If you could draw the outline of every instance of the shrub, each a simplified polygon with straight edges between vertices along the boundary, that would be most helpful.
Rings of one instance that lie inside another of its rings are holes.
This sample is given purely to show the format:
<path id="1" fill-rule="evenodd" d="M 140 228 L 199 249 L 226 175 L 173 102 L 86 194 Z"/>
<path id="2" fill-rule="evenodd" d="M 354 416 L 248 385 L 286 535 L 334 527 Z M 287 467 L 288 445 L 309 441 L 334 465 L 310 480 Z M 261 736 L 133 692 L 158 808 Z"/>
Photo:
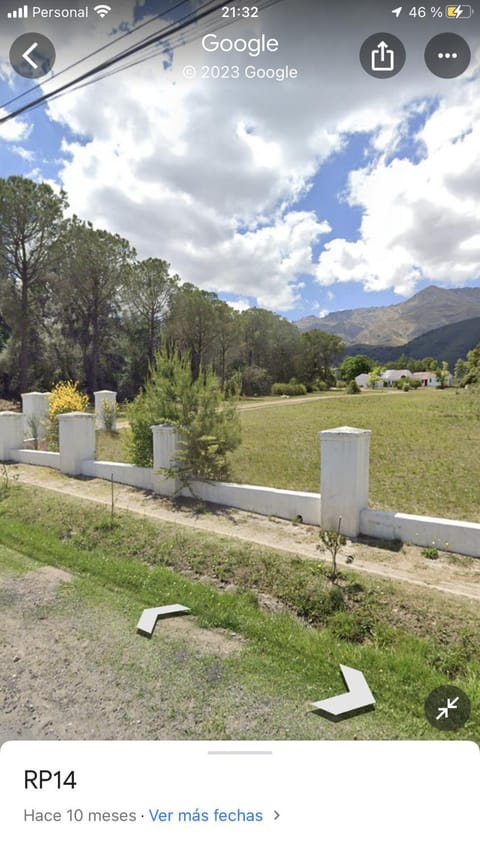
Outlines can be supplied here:
<path id="1" fill-rule="evenodd" d="M 278 396 L 285 395 L 294 396 L 305 395 L 307 392 L 305 385 L 301 384 L 283 383 L 274 383 L 271 389 L 272 394 Z"/>
<path id="2" fill-rule="evenodd" d="M 361 392 L 361 390 L 354 379 L 348 383 L 346 391 L 347 394 L 356 394 Z"/>
<path id="3" fill-rule="evenodd" d="M 51 389 L 48 406 L 48 419 L 47 430 L 48 444 L 50 449 L 58 447 L 59 434 L 58 415 L 73 412 L 85 412 L 89 405 L 88 396 L 79 391 L 78 386 L 78 382 L 67 381 L 58 383 Z"/>
<path id="4" fill-rule="evenodd" d="M 151 426 L 161 424 L 177 425 L 181 438 L 179 442 L 180 448 L 175 455 L 174 474 L 186 485 L 193 479 L 225 479 L 230 475 L 227 454 L 240 444 L 240 428 L 236 398 L 226 399 L 220 388 L 217 378 L 210 369 L 201 372 L 197 379 L 193 381 L 189 357 L 161 351 L 156 354 L 145 387 L 128 407 L 131 432 L 128 442 L 128 452 L 133 464 L 149 467 L 153 466 L 153 443 Z"/>
<path id="5" fill-rule="evenodd" d="M 100 417 L 104 428 L 106 432 L 111 433 L 113 432 L 113 426 L 115 419 L 117 411 L 116 403 L 107 401 L 103 401 L 101 408 Z"/>
<path id="6" fill-rule="evenodd" d="M 433 547 L 431 548 L 426 548 L 422 550 L 422 556 L 426 557 L 428 559 L 438 559 L 439 555 L 439 553 L 437 549 Z"/>
<path id="7" fill-rule="evenodd" d="M 402 388 L 403 391 L 405 392 L 409 392 L 410 390 L 410 385 L 407 383 L 405 383 Z"/>
<path id="8" fill-rule="evenodd" d="M 247 366 L 241 373 L 242 393 L 246 396 L 265 396 L 270 394 L 272 380 L 267 370 L 256 365 Z"/>
<path id="9" fill-rule="evenodd" d="M 336 612 L 344 610 L 345 606 L 344 594 L 340 588 L 335 588 L 325 591 L 312 588 L 308 583 L 304 583 L 301 589 L 297 590 L 294 599 L 294 605 L 297 613 L 301 618 L 305 619 L 313 624 L 325 622 L 326 619 Z"/>
<path id="10" fill-rule="evenodd" d="M 364 624 L 357 614 L 347 611 L 334 613 L 329 619 L 328 626 L 333 636 L 337 639 L 354 643 L 363 643 L 370 632 L 369 626 Z"/>
<path id="11" fill-rule="evenodd" d="M 329 386 L 325 381 L 318 379 L 314 382 L 313 386 L 313 390 L 318 391 L 327 391 L 329 390 Z"/>

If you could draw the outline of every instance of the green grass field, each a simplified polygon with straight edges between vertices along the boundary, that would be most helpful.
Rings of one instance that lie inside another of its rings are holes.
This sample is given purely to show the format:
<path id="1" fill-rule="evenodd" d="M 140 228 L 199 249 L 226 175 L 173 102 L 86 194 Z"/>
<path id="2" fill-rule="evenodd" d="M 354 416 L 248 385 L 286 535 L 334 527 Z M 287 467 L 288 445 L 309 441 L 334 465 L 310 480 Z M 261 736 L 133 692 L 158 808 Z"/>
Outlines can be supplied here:
<path id="1" fill-rule="evenodd" d="M 371 430 L 370 469 L 370 506 L 378 509 L 480 522 L 480 394 L 470 391 L 450 389 L 443 391 L 431 390 L 404 393 L 364 392 L 359 395 L 329 396 L 292 405 L 280 403 L 262 408 L 241 407 L 242 445 L 232 456 L 232 481 L 306 491 L 318 491 L 320 482 L 320 452 L 319 431 L 345 425 Z M 125 452 L 125 429 L 117 435 L 112 437 L 99 433 L 97 440 L 97 458 L 128 462 Z"/>
<path id="2" fill-rule="evenodd" d="M 176 656 L 168 673 L 168 694 L 161 693 L 172 714 L 182 712 L 179 697 L 189 694 L 190 720 L 182 731 L 184 737 L 242 737 L 307 739 L 312 738 L 384 739 L 411 738 L 480 740 L 478 715 L 454 735 L 431 729 L 424 716 L 423 703 L 430 690 L 452 680 L 468 694 L 474 707 L 480 700 L 480 630 L 476 603 L 397 583 L 344 572 L 339 585 L 332 584 L 321 564 L 170 525 L 118 513 L 112 526 L 108 512 L 81 500 L 50 494 L 40 489 L 12 486 L 0 504 L 0 577 L 34 570 L 31 560 L 72 571 L 74 579 L 40 615 L 54 624 L 63 607 L 79 621 L 84 610 L 98 615 L 97 645 L 102 648 L 102 623 L 108 610 L 110 632 L 118 619 L 119 646 L 108 662 L 109 671 L 121 673 L 138 695 L 158 696 L 155 686 L 168 661 L 157 654 L 153 643 L 148 661 L 135 633 L 135 624 L 143 608 L 179 601 L 190 607 L 199 625 L 206 629 L 224 629 L 243 639 L 242 653 L 224 661 L 211 654 L 198 663 Z M 344 691 L 338 670 L 341 663 L 363 670 L 377 701 L 376 711 L 335 725 L 312 714 L 308 703 Z M 272 612 L 264 606 L 265 595 L 281 604 L 285 612 Z M 198 689 L 201 668 L 216 675 L 203 678 Z M 152 733 L 138 729 L 136 737 L 147 737 Z M 234 697 L 241 696 L 245 711 L 237 705 Z M 167 706 L 159 705 L 157 720 Z"/>
<path id="3" fill-rule="evenodd" d="M 320 454 L 319 431 L 342 426 L 371 429 L 370 470 L 370 506 L 379 509 L 454 518 L 480 522 L 480 393 L 450 390 L 428 390 L 394 394 L 376 393 L 328 398 L 303 404 L 242 411 L 242 444 L 232 458 L 232 479 L 237 482 L 308 491 L 319 490 Z"/>

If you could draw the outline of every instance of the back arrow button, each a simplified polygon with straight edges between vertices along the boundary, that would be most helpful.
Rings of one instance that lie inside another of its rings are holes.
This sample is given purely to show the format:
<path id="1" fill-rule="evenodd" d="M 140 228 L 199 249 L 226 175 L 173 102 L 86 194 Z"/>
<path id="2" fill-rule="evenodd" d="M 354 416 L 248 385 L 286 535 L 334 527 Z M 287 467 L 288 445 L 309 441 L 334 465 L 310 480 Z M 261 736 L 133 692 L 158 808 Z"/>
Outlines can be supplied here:
<path id="1" fill-rule="evenodd" d="M 26 51 L 22 54 L 22 58 L 23 58 L 30 64 L 32 68 L 36 70 L 39 67 L 37 63 L 36 63 L 31 59 L 30 55 L 38 46 L 38 42 L 34 42 L 27 51 Z"/>
<path id="2" fill-rule="evenodd" d="M 54 65 L 56 57 L 55 49 L 53 43 L 46 37 L 38 33 L 26 33 L 17 38 L 11 46 L 9 55 L 11 64 L 17 74 L 30 79 L 39 78 L 47 75 Z"/>

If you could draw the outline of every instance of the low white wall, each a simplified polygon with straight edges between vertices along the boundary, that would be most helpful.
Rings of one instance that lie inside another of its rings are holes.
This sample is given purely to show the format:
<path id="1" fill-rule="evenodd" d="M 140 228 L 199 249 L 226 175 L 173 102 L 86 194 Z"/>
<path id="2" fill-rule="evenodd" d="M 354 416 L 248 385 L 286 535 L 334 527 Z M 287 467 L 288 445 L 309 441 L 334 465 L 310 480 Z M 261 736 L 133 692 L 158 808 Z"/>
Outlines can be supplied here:
<path id="1" fill-rule="evenodd" d="M 152 469 L 140 467 L 124 463 L 107 462 L 91 460 L 82 462 L 82 474 L 85 476 L 109 480 L 113 477 L 114 482 L 139 488 L 148 490 L 152 490 Z"/>
<path id="2" fill-rule="evenodd" d="M 304 523 L 319 525 L 320 521 L 320 495 L 316 493 L 301 492 L 264 487 L 231 483 L 215 482 L 209 483 L 194 481 L 192 485 L 193 494 L 209 502 L 266 515 L 292 520 L 298 516 L 302 517 Z M 192 492 L 186 487 L 180 494 L 185 497 L 192 497 Z"/>
<path id="3" fill-rule="evenodd" d="M 365 535 L 377 538 L 390 540 L 397 539 L 414 545 L 478 557 L 480 556 L 480 524 L 425 516 L 421 516 L 364 509 L 360 516 L 360 532 Z"/>
<path id="4" fill-rule="evenodd" d="M 30 464 L 58 469 L 60 469 L 60 455 L 58 452 L 54 452 L 24 449 L 11 450 L 11 457 L 13 461 L 23 464 Z"/>

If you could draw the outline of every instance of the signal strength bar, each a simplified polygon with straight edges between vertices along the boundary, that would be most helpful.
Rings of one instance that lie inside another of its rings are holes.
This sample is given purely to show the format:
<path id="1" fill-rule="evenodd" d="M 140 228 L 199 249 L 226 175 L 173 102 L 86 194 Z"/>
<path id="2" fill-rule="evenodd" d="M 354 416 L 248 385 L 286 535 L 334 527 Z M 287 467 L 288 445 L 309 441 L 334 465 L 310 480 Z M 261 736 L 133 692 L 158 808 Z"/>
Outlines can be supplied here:
<path id="1" fill-rule="evenodd" d="M 23 7 L 19 7 L 18 10 L 14 10 L 7 13 L 7 18 L 12 19 L 23 19 L 29 17 L 28 5 L 24 5 Z"/>

